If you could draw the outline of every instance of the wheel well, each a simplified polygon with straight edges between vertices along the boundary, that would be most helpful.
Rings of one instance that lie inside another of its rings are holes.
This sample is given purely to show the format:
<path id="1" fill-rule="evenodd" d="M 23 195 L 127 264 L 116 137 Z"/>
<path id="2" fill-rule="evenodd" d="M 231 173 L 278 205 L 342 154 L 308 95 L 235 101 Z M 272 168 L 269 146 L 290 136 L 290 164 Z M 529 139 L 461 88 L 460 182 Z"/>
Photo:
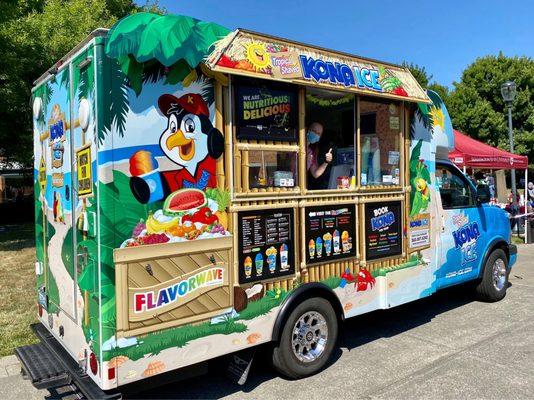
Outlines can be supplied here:
<path id="1" fill-rule="evenodd" d="M 316 282 L 301 285 L 292 292 L 289 295 L 284 301 L 281 306 L 274 325 L 272 335 L 272 341 L 278 341 L 281 333 L 288 318 L 293 309 L 299 304 L 308 299 L 315 297 L 322 298 L 330 302 L 330 303 L 334 309 L 336 316 L 340 323 L 344 317 L 343 309 L 336 294 L 334 293 L 332 289 L 322 283 Z"/>
<path id="2" fill-rule="evenodd" d="M 482 277 L 486 261 L 493 251 L 497 249 L 502 249 L 504 252 L 506 256 L 508 261 L 510 260 L 509 247 L 507 242 L 501 239 L 502 240 L 498 240 L 490 245 L 486 251 L 486 252 L 484 256 L 483 263 L 480 269 L 479 273 L 479 277 Z"/>

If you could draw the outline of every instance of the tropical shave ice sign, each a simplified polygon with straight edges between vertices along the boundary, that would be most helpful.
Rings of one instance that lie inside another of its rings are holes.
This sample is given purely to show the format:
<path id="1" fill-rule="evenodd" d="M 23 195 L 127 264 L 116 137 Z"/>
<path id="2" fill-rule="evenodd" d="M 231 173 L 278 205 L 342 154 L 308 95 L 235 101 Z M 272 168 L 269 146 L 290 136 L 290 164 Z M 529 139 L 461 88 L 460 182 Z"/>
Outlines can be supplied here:
<path id="1" fill-rule="evenodd" d="M 336 87 L 352 91 L 373 93 L 379 96 L 399 96 L 412 101 L 429 102 L 429 97 L 406 68 L 322 49 L 283 40 L 276 40 L 244 31 L 239 31 L 234 35 L 230 36 L 216 44 L 215 48 L 205 61 L 212 70 L 233 73 L 250 77 L 271 78 L 276 80 L 310 84 L 326 87 Z"/>
<path id="2" fill-rule="evenodd" d="M 382 88 L 380 84 L 380 74 L 378 69 L 354 66 L 351 68 L 346 64 L 338 62 L 326 61 L 309 57 L 305 55 L 300 55 L 300 61 L 302 68 L 303 78 L 307 80 L 313 80 L 316 82 L 326 81 L 334 84 L 343 85 L 346 87 L 355 87 L 382 92 Z"/>
<path id="3" fill-rule="evenodd" d="M 156 310 L 165 312 L 166 310 L 175 308 L 197 297 L 213 288 L 218 287 L 224 284 L 225 278 L 224 268 L 219 266 L 215 266 L 196 273 L 188 277 L 174 281 L 165 282 L 152 288 L 136 288 L 133 294 L 133 303 L 134 313 L 143 313 L 148 312 L 150 317 Z"/>

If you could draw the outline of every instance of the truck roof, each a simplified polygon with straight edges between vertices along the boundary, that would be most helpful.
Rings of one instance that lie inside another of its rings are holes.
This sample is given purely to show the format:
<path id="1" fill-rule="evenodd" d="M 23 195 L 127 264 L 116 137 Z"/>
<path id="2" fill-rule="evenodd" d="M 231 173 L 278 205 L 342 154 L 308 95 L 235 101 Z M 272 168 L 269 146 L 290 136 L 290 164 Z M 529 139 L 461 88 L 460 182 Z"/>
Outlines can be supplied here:
<path id="1" fill-rule="evenodd" d="M 110 29 L 102 28 L 98 28 L 94 30 L 74 47 L 65 55 L 52 66 L 49 69 L 33 82 L 34 87 L 33 87 L 32 91 L 41 83 L 46 80 L 49 76 L 53 75 L 59 69 L 71 58 L 88 43 L 92 40 L 97 37 L 105 37 Z"/>

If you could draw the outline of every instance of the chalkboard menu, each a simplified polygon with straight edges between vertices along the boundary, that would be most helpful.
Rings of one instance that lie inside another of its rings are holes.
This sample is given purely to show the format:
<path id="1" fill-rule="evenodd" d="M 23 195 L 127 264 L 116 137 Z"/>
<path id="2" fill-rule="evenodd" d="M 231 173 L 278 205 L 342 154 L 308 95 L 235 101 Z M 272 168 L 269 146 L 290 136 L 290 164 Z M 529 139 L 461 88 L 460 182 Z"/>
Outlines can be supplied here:
<path id="1" fill-rule="evenodd" d="M 235 92 L 236 116 L 236 134 L 238 139 L 266 140 L 271 141 L 297 141 L 297 92 L 293 89 L 280 89 L 269 86 L 237 85 Z"/>
<path id="2" fill-rule="evenodd" d="M 401 201 L 391 202 L 369 203 L 365 204 L 365 235 L 366 259 L 370 260 L 398 255 L 402 254 L 402 244 Z"/>
<path id="3" fill-rule="evenodd" d="M 329 261 L 349 257 L 354 257 L 356 253 L 355 235 L 356 231 L 355 214 L 355 204 L 337 204 L 327 206 L 305 207 L 305 245 L 307 246 L 306 257 L 306 263 L 328 262 Z"/>
<path id="4" fill-rule="evenodd" d="M 242 212 L 238 213 L 238 239 L 239 283 L 242 284 L 291 275 L 295 273 L 294 242 L 294 211 L 291 207 L 284 209 L 274 209 Z"/>

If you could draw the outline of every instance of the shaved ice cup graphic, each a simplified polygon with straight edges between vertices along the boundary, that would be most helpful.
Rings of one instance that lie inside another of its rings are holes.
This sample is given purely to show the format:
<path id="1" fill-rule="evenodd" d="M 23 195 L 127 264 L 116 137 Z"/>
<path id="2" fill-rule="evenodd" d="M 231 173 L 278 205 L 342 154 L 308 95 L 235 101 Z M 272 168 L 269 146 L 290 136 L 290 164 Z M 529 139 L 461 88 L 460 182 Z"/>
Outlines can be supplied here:
<path id="1" fill-rule="evenodd" d="M 130 181 L 130 186 L 133 193 L 145 203 L 153 203 L 153 202 L 164 199 L 164 191 L 158 164 L 156 160 L 149 151 L 141 150 L 133 154 L 129 161 L 132 177 Z"/>
<path id="2" fill-rule="evenodd" d="M 159 172 L 159 168 L 152 171 L 137 177 L 138 178 L 144 180 L 149 191 L 149 197 L 147 203 L 152 203 L 156 201 L 164 199 L 164 194 L 163 185 L 161 180 L 161 176 Z"/>

